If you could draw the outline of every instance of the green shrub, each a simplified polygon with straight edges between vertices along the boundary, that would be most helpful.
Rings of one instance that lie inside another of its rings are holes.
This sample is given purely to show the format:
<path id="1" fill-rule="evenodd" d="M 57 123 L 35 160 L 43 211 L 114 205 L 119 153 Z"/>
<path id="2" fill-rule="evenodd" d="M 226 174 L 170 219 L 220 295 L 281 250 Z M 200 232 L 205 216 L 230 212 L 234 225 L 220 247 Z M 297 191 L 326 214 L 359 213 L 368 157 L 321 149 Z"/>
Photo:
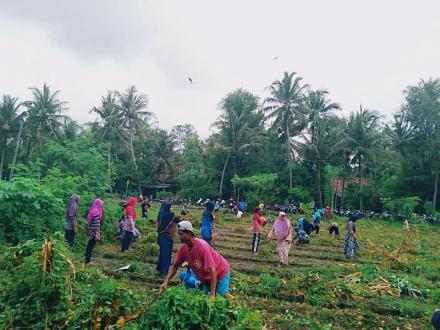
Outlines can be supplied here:
<path id="1" fill-rule="evenodd" d="M 173 193 L 171 192 L 163 191 L 161 191 L 157 193 L 156 196 L 160 199 L 170 198 L 173 197 Z"/>
<path id="2" fill-rule="evenodd" d="M 231 300 L 220 297 L 216 297 L 215 301 L 210 302 L 206 294 L 196 290 L 188 290 L 182 287 L 169 289 L 164 295 L 139 321 L 139 327 L 142 329 L 233 329 L 262 329 L 262 323 L 259 313 L 249 311 L 242 308 L 231 302 Z"/>

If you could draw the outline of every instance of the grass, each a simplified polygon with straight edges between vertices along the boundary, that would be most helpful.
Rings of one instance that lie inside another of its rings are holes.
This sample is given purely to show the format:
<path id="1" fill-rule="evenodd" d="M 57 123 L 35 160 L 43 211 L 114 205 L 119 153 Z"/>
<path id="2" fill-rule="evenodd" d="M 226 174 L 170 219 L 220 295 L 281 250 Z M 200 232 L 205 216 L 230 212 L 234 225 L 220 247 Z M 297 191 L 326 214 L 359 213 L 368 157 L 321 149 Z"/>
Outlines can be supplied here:
<path id="1" fill-rule="evenodd" d="M 440 226 L 410 224 L 411 228 L 409 251 L 405 255 L 408 261 L 407 265 L 384 263 L 384 258 L 379 255 L 369 257 L 367 238 L 383 249 L 391 251 L 400 246 L 404 238 L 401 224 L 391 221 L 362 219 L 356 224 L 357 234 L 361 244 L 361 255 L 355 260 L 346 260 L 343 254 L 343 235 L 346 219 L 337 217 L 342 232 L 340 241 L 330 237 L 326 230 L 326 224 L 322 222 L 320 235 L 311 234 L 311 244 L 304 246 L 292 246 L 290 253 L 290 265 L 285 268 L 276 268 L 277 258 L 275 241 L 262 241 L 258 256 L 249 251 L 252 239 L 250 214 L 240 220 L 229 214 L 223 214 L 216 217 L 216 248 L 229 262 L 232 270 L 231 285 L 231 299 L 236 299 L 246 306 L 261 310 L 267 329 L 394 329 L 398 327 L 406 329 L 428 328 L 430 315 L 438 306 L 440 299 L 440 257 L 438 253 L 438 241 Z M 95 253 L 98 261 L 98 267 L 108 274 L 137 288 L 157 289 L 162 279 L 154 273 L 157 251 L 151 246 L 155 244 L 155 222 L 138 219 L 138 224 L 142 237 L 134 243 L 131 252 L 120 255 L 118 243 L 110 242 L 97 246 Z M 203 208 L 194 208 L 186 219 L 196 222 L 197 234 Z M 115 269 L 128 263 L 135 263 L 134 272 L 124 274 L 116 273 Z M 149 213 L 153 220 L 157 215 L 158 205 L 153 203 L 153 208 Z M 264 227 L 262 237 L 266 237 L 271 225 Z M 175 213 L 180 214 L 180 208 L 175 207 Z M 176 278 L 171 285 L 179 285 Z M 371 290 L 384 286 L 383 290 Z M 421 294 L 410 295 L 413 291 Z"/>

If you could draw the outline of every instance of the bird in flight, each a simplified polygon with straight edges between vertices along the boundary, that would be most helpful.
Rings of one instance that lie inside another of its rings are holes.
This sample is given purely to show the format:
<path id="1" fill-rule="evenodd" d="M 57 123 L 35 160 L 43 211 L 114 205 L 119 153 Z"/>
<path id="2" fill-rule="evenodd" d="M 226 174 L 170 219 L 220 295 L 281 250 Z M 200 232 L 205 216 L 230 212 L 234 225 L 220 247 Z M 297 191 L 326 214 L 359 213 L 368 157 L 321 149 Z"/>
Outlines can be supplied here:
<path id="1" fill-rule="evenodd" d="M 192 81 L 191 77 L 187 76 L 189 77 L 187 77 L 190 83 L 193 84 L 193 79 Z"/>

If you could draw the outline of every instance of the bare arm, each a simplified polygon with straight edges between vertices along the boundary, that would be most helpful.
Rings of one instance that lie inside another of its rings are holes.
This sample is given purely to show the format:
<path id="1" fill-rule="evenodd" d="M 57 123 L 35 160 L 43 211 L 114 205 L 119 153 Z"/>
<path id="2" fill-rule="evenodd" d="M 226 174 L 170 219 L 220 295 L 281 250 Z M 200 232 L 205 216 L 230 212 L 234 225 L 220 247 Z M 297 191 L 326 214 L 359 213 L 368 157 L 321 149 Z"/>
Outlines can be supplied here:
<path id="1" fill-rule="evenodd" d="M 168 273 L 164 281 L 160 286 L 159 290 L 159 294 L 161 294 L 167 288 L 169 281 L 173 278 L 177 271 L 179 267 L 179 265 L 174 264 L 170 266 Z"/>
<path id="2" fill-rule="evenodd" d="M 210 299 L 214 299 L 215 298 L 217 283 L 217 273 L 214 267 L 211 267 L 210 270 L 211 277 L 210 282 Z"/>

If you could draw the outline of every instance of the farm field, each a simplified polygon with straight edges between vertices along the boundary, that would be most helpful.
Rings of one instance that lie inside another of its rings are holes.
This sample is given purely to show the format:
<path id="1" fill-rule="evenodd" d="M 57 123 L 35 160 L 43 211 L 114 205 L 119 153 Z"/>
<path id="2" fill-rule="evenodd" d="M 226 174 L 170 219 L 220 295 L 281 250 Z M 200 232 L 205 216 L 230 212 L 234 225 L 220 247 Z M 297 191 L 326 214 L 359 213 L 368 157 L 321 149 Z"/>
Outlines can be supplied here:
<path id="1" fill-rule="evenodd" d="M 278 268 L 275 241 L 263 241 L 256 256 L 250 250 L 251 236 L 249 216 L 239 221 L 227 213 L 216 218 L 216 248 L 230 263 L 232 273 L 230 298 L 251 309 L 258 310 L 267 329 L 423 329 L 429 327 L 429 318 L 440 301 L 440 257 L 435 243 L 440 233 L 440 228 L 428 225 L 411 226 L 408 252 L 400 255 L 402 263 L 389 261 L 380 254 L 369 257 L 368 239 L 381 248 L 391 251 L 402 245 L 404 237 L 402 226 L 397 221 L 361 220 L 356 225 L 361 244 L 361 256 L 355 260 L 346 260 L 343 254 L 343 232 L 340 240 L 328 236 L 323 222 L 319 235 L 311 234 L 311 244 L 303 246 L 292 245 L 290 252 L 290 265 L 285 268 Z M 132 247 L 130 252 L 121 255 L 118 244 L 102 244 L 96 248 L 96 266 L 106 274 L 123 282 L 131 287 L 152 292 L 158 288 L 163 279 L 155 275 L 156 250 L 154 243 L 155 235 L 149 234 L 155 230 L 153 224 L 142 219 L 138 221 L 142 236 Z M 133 263 L 136 270 L 126 273 L 115 272 L 116 268 Z M 192 210 L 187 218 L 197 224 L 202 210 Z M 341 218 L 337 222 L 343 227 L 347 219 Z M 180 285 L 175 278 L 169 288 Z M 269 225 L 264 228 L 263 239 L 270 229 Z"/>

